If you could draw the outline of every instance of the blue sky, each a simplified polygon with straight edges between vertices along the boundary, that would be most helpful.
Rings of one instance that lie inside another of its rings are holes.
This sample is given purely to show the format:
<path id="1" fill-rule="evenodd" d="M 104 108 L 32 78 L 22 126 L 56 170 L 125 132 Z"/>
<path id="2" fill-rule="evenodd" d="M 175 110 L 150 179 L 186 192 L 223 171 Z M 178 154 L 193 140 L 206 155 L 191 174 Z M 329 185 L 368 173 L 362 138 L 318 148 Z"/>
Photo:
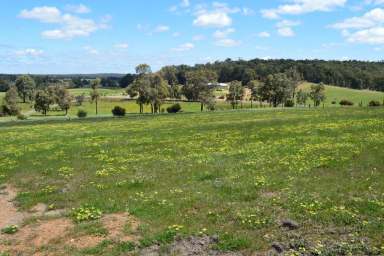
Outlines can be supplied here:
<path id="1" fill-rule="evenodd" d="M 317 59 L 340 59 L 381 60 L 384 52 L 384 0 L 239 0 L 235 1 L 177 0 L 146 0 L 138 1 L 116 0 L 75 0 L 71 1 L 59 0 L 1 0 L 0 19 L 1 28 L 0 39 L 0 73 L 86 73 L 105 72 L 124 73 L 133 72 L 135 66 L 140 63 L 148 63 L 156 70 L 165 65 L 202 63 L 229 58 L 236 59 L 270 58 Z"/>

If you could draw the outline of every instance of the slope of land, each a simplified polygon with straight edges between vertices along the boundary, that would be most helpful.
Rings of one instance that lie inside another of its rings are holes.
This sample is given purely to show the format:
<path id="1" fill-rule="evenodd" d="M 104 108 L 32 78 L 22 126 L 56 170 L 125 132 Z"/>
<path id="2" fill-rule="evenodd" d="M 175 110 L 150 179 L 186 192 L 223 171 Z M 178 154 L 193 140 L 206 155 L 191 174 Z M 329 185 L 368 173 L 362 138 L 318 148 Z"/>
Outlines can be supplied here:
<path id="1" fill-rule="evenodd" d="M 20 210 L 25 211 L 42 203 L 55 210 L 64 209 L 71 213 L 68 217 L 85 217 L 77 209 L 98 209 L 102 215 L 128 213 L 139 222 L 137 229 L 125 228 L 126 234 L 140 237 L 122 251 L 122 242 L 109 239 L 110 230 L 100 227 L 100 221 L 73 222 L 75 231 L 100 235 L 99 244 L 80 249 L 59 239 L 35 249 L 41 253 L 61 252 L 65 255 L 120 255 L 128 250 L 161 245 L 162 251 L 175 240 L 206 235 L 219 240 L 214 249 L 224 251 L 239 251 L 245 254 L 257 252 L 263 255 L 273 248 L 308 255 L 368 255 L 383 255 L 384 225 L 384 150 L 384 112 L 382 108 L 328 108 L 316 110 L 278 110 L 238 111 L 192 114 L 147 116 L 112 119 L 95 119 L 79 121 L 32 123 L 28 124 L 8 123 L 0 125 L 0 183 L 15 187 L 18 191 L 16 201 Z M 6 236 L 9 242 L 16 234 Z"/>
<path id="2" fill-rule="evenodd" d="M 325 86 L 326 89 L 325 91 L 326 99 L 325 103 L 327 106 L 334 105 L 339 105 L 340 100 L 348 100 L 353 102 L 357 107 L 362 101 L 363 106 L 367 106 L 369 102 L 373 100 L 378 101 L 381 103 L 384 103 L 384 92 L 373 91 L 365 90 L 358 90 L 340 87 L 328 85 Z M 299 86 L 299 89 L 302 89 L 306 91 L 310 90 L 311 83 L 304 83 Z M 332 104 L 333 101 L 337 104 Z"/>

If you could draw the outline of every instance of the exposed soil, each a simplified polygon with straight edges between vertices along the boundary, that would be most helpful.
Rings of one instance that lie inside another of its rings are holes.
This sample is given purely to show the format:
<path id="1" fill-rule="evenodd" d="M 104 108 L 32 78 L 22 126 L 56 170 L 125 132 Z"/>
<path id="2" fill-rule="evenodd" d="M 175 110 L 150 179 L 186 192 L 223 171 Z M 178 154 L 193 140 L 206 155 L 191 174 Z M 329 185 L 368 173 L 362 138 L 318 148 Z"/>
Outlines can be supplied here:
<path id="1" fill-rule="evenodd" d="M 130 225 L 130 229 L 134 234 L 140 224 L 137 220 L 125 213 L 121 213 L 104 215 L 101 220 L 102 225 L 108 230 L 108 235 L 104 236 L 76 236 L 73 231 L 75 224 L 68 218 L 63 217 L 67 211 L 63 210 L 49 211 L 45 204 L 39 203 L 27 212 L 20 212 L 13 202 L 18 192 L 10 186 L 3 186 L 0 190 L 0 230 L 11 225 L 16 225 L 20 229 L 14 234 L 0 234 L 0 252 L 7 252 L 11 255 L 49 255 L 49 253 L 42 253 L 40 249 L 47 246 L 56 249 L 55 253 L 50 255 L 59 255 L 65 245 L 78 249 L 82 249 L 96 246 L 105 239 L 117 241 L 129 241 L 136 242 L 139 238 L 133 235 L 129 235 L 125 234 L 124 229 L 126 225 Z M 32 222 L 27 220 L 33 219 Z"/>
<path id="2" fill-rule="evenodd" d="M 0 205 L 1 209 L 0 214 L 0 228 L 3 228 L 7 226 L 14 225 L 21 225 L 25 218 L 25 213 L 19 212 L 15 206 L 14 207 L 13 201 L 15 198 L 17 194 L 16 190 L 9 186 L 4 186 L 0 191 Z"/>

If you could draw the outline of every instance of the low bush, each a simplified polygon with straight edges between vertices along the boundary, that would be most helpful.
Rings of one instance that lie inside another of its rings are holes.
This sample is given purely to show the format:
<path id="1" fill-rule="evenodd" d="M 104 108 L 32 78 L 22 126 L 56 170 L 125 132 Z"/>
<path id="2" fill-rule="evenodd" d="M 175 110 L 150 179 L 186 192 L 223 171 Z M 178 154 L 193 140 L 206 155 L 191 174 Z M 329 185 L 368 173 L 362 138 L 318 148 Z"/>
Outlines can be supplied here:
<path id="1" fill-rule="evenodd" d="M 83 118 L 87 117 L 87 112 L 84 110 L 80 109 L 79 111 L 78 109 L 77 115 L 79 118 Z"/>
<path id="2" fill-rule="evenodd" d="M 123 108 L 119 106 L 115 106 L 112 110 L 113 117 L 114 116 L 116 116 L 121 117 L 126 115 L 126 110 Z"/>
<path id="3" fill-rule="evenodd" d="M 284 105 L 286 107 L 291 108 L 295 106 L 293 105 L 295 105 L 293 100 L 287 100 Z"/>
<path id="4" fill-rule="evenodd" d="M 336 105 L 338 103 L 335 101 L 330 102 L 333 104 L 331 105 Z"/>
<path id="5" fill-rule="evenodd" d="M 368 106 L 371 107 L 377 107 L 381 106 L 380 102 L 378 101 L 373 100 L 369 102 Z"/>
<path id="6" fill-rule="evenodd" d="M 342 106 L 353 106 L 354 104 L 354 103 L 348 100 L 341 100 L 339 104 Z"/>
<path id="7" fill-rule="evenodd" d="M 4 234 L 14 234 L 19 230 L 18 226 L 14 225 L 10 225 L 12 226 L 3 227 L 5 228 L 1 229 L 1 233 Z"/>
<path id="8" fill-rule="evenodd" d="M 181 111 L 181 109 L 182 109 L 180 104 L 178 103 L 175 104 L 167 108 L 167 112 L 170 113 L 177 113 Z"/>
<path id="9" fill-rule="evenodd" d="M 20 113 L 18 114 L 17 115 L 17 119 L 20 120 L 27 120 L 28 118 L 29 117 L 21 113 Z"/>

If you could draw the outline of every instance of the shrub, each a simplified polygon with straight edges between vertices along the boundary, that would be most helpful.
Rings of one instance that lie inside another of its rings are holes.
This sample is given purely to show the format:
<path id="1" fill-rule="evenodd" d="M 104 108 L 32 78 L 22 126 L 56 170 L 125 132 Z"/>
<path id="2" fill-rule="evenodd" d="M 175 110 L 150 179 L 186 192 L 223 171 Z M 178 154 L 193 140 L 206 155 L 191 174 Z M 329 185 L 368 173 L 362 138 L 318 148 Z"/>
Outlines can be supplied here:
<path id="1" fill-rule="evenodd" d="M 6 234 L 15 234 L 18 230 L 18 226 L 14 225 L 10 225 L 12 226 L 8 226 L 2 229 L 1 228 L 1 233 Z"/>
<path id="2" fill-rule="evenodd" d="M 336 105 L 337 102 L 335 101 L 330 102 L 333 104 L 331 105 Z"/>
<path id="3" fill-rule="evenodd" d="M 17 115 L 17 119 L 20 120 L 27 120 L 28 118 L 29 117 L 21 113 L 20 113 L 18 114 Z"/>
<path id="4" fill-rule="evenodd" d="M 181 111 L 181 109 L 182 109 L 180 104 L 178 103 L 175 104 L 167 108 L 167 112 L 170 113 L 177 113 Z"/>
<path id="5" fill-rule="evenodd" d="M 295 106 L 293 105 L 295 105 L 293 100 L 287 100 L 285 103 L 285 107 L 291 108 Z"/>
<path id="6" fill-rule="evenodd" d="M 78 109 L 77 115 L 79 118 L 83 118 L 87 117 L 87 112 L 84 110 L 80 109 L 79 111 Z"/>
<path id="7" fill-rule="evenodd" d="M 118 106 L 115 106 L 112 110 L 113 115 L 116 116 L 125 116 L 126 112 L 127 111 L 123 108 Z"/>
<path id="8" fill-rule="evenodd" d="M 378 101 L 373 100 L 369 102 L 368 106 L 371 107 L 377 107 L 381 106 L 380 102 Z"/>
<path id="9" fill-rule="evenodd" d="M 341 100 L 339 104 L 342 106 L 353 106 L 354 104 L 354 103 L 348 100 Z"/>
<path id="10" fill-rule="evenodd" d="M 81 222 L 95 220 L 100 219 L 102 215 L 102 211 L 94 207 L 90 207 L 84 206 L 86 207 L 81 207 L 76 209 L 72 209 L 72 214 L 71 214 L 75 222 Z"/>

